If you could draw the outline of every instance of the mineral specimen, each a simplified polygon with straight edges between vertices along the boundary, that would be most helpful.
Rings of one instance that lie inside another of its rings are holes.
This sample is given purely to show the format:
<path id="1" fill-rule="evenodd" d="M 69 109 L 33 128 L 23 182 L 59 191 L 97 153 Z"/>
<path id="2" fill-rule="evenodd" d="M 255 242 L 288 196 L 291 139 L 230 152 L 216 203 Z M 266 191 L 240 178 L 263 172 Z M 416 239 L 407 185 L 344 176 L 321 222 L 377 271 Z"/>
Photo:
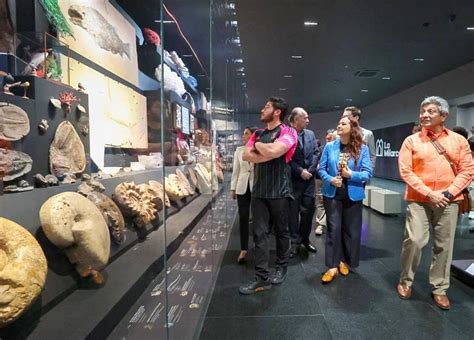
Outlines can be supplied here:
<path id="1" fill-rule="evenodd" d="M 15 141 L 21 139 L 29 133 L 30 129 L 30 124 L 28 116 L 26 112 L 18 106 L 4 102 L 0 102 L 0 139 L 11 141 Z"/>

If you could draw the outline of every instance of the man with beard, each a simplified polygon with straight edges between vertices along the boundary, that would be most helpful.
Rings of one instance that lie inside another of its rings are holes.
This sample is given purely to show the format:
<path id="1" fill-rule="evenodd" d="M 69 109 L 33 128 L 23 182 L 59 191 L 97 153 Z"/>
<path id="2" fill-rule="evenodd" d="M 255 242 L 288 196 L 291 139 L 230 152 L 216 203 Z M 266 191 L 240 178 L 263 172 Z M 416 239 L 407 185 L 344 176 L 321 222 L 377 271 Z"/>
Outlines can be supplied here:
<path id="1" fill-rule="evenodd" d="M 283 282 L 286 276 L 290 247 L 290 242 L 288 225 L 289 203 L 291 197 L 291 170 L 289 164 L 297 145 L 297 135 L 294 129 L 282 124 L 288 109 L 288 105 L 283 98 L 271 97 L 262 109 L 260 120 L 266 124 L 268 128 L 254 132 L 246 146 L 243 156 L 243 160 L 255 163 L 254 178 L 251 207 L 253 214 L 253 224 L 255 251 L 255 267 L 256 275 L 255 279 L 239 288 L 239 293 L 247 295 L 271 289 L 272 284 L 279 284 Z M 277 259 L 275 271 L 270 274 L 269 267 L 269 237 L 268 233 L 270 217 L 275 230 Z"/>

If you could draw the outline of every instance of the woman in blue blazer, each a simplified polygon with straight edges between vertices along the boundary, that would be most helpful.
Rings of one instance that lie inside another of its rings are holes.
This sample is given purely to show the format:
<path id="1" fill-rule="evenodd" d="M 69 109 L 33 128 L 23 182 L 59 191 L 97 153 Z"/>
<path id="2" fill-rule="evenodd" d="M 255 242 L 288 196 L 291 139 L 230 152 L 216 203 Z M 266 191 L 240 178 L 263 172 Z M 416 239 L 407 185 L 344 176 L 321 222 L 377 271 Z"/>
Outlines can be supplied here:
<path id="1" fill-rule="evenodd" d="M 339 272 L 346 277 L 349 273 L 349 267 L 357 267 L 359 263 L 360 245 L 362 218 L 362 201 L 365 197 L 364 188 L 365 184 L 370 178 L 372 174 L 371 163 L 368 147 L 363 143 L 361 130 L 357 121 L 344 117 L 339 122 L 337 129 L 338 139 L 326 144 L 320 161 L 319 174 L 323 181 L 321 190 L 327 217 L 326 253 L 325 260 L 328 269 L 321 279 L 323 283 L 330 283 Z"/>

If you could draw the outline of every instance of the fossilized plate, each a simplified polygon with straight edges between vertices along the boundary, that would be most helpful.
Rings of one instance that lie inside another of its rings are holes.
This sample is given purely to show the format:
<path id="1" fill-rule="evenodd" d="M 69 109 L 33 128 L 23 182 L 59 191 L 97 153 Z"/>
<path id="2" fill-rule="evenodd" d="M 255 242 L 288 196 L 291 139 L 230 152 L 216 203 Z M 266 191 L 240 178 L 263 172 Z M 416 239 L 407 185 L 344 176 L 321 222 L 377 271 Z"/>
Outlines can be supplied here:
<path id="1" fill-rule="evenodd" d="M 29 133 L 30 129 L 30 124 L 28 116 L 26 112 L 18 106 L 4 102 L 0 102 L 0 139 L 11 141 L 15 141 L 21 139 Z"/>
<path id="2" fill-rule="evenodd" d="M 83 278 L 91 275 L 96 283 L 103 283 L 103 279 L 98 272 L 105 267 L 108 262 L 110 251 L 110 237 L 107 225 L 100 211 L 93 202 L 79 194 L 74 192 L 64 192 L 51 197 L 43 204 L 39 212 L 41 225 L 44 232 L 48 239 L 55 245 L 64 250 L 71 263 L 76 264 L 76 269 Z"/>
<path id="3" fill-rule="evenodd" d="M 168 196 L 164 190 L 163 185 L 159 182 L 154 180 L 150 180 L 148 183 L 153 189 L 157 191 L 159 197 L 164 197 L 164 202 L 166 207 L 171 207 L 171 204 Z"/>
<path id="4" fill-rule="evenodd" d="M 86 197 L 91 201 L 98 207 L 102 214 L 107 224 L 108 228 L 113 241 L 118 244 L 122 243 L 124 239 L 124 232 L 125 224 L 123 216 L 120 210 L 116 204 L 107 196 L 97 191 L 93 191 L 88 193 Z"/>
<path id="5" fill-rule="evenodd" d="M 189 192 L 189 195 L 191 195 L 195 194 L 195 192 L 188 180 L 186 176 L 180 169 L 176 169 L 176 174 L 180 180 L 181 182 L 181 183 L 185 189 L 185 190 Z"/>
<path id="6" fill-rule="evenodd" d="M 33 161 L 30 156 L 24 153 L 18 151 L 3 149 L 0 148 L 0 174 L 3 174 L 3 181 L 9 181 L 19 177 L 31 171 Z"/>
<path id="7" fill-rule="evenodd" d="M 68 121 L 64 121 L 57 128 L 54 139 L 50 147 L 50 169 L 51 173 L 60 178 L 64 176 L 65 174 L 70 173 L 78 174 L 84 172 L 86 165 L 86 159 L 84 146 L 73 126 Z"/>
<path id="8" fill-rule="evenodd" d="M 47 261 L 43 252 L 40 246 L 34 237 L 23 227 L 10 220 L 0 217 L 0 328 L 3 327 L 17 319 L 23 314 L 39 295 L 44 287 L 47 273 Z"/>

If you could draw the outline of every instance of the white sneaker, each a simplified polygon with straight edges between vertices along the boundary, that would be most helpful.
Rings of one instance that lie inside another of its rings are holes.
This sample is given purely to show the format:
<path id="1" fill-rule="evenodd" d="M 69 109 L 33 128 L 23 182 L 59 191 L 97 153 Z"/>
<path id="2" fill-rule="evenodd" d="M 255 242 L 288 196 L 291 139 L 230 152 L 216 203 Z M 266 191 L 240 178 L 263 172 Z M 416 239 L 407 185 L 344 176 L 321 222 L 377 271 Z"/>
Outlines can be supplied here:
<path id="1" fill-rule="evenodd" d="M 315 230 L 315 235 L 320 236 L 323 234 L 324 230 L 324 226 L 322 225 L 318 225 Z"/>

